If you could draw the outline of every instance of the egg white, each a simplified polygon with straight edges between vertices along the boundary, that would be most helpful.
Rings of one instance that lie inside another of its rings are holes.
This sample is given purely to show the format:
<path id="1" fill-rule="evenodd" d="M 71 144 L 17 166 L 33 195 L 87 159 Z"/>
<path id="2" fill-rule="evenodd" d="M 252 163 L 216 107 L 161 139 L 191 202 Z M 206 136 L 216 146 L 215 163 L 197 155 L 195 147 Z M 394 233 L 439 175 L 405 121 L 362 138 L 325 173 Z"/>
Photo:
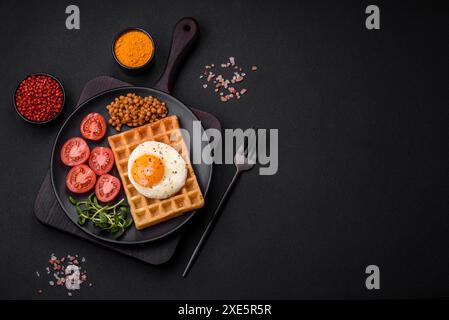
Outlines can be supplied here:
<path id="1" fill-rule="evenodd" d="M 187 173 L 186 162 L 178 152 L 172 147 L 166 144 L 154 141 L 148 141 L 140 144 L 133 150 L 128 160 L 128 176 L 132 184 L 139 193 L 146 197 L 153 199 L 166 199 L 178 192 L 185 184 Z M 152 155 L 158 157 L 162 161 L 164 168 L 164 175 L 160 182 L 151 187 L 144 187 L 138 184 L 133 178 L 131 172 L 133 164 L 141 155 Z"/>

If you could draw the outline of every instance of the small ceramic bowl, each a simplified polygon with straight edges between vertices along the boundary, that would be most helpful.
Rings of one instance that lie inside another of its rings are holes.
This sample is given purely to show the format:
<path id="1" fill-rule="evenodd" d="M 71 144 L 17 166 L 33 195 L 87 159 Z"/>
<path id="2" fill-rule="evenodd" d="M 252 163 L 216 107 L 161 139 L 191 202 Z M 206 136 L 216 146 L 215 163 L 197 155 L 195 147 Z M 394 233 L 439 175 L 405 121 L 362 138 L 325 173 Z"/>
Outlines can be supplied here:
<path id="1" fill-rule="evenodd" d="M 25 121 L 31 124 L 36 124 L 38 125 L 45 124 L 49 123 L 53 121 L 61 114 L 65 104 L 66 96 L 64 88 L 61 82 L 54 76 L 50 74 L 46 73 L 34 73 L 28 75 L 22 79 L 16 87 L 13 93 L 13 100 L 14 108 L 18 115 Z M 27 118 L 23 115 L 21 114 L 17 108 L 16 99 L 16 94 L 19 87 L 22 82 L 30 76 L 46 76 L 51 78 L 56 81 L 59 85 L 61 89 L 63 94 L 63 98 L 61 106 L 59 112 L 50 119 L 45 121 L 34 121 Z"/>
<path id="2" fill-rule="evenodd" d="M 134 27 L 129 27 L 119 32 L 114 38 L 112 44 L 112 54 L 117 64 L 125 71 L 132 74 L 135 73 L 139 73 L 144 71 L 147 70 L 152 63 L 154 59 L 156 48 L 154 40 L 148 32 L 140 28 Z M 153 50 L 150 57 L 147 62 L 143 65 L 138 67 L 133 67 L 127 66 L 121 63 L 117 57 L 115 51 L 115 45 L 120 36 L 129 31 L 139 31 L 143 33 L 148 36 L 150 40 L 153 45 Z"/>

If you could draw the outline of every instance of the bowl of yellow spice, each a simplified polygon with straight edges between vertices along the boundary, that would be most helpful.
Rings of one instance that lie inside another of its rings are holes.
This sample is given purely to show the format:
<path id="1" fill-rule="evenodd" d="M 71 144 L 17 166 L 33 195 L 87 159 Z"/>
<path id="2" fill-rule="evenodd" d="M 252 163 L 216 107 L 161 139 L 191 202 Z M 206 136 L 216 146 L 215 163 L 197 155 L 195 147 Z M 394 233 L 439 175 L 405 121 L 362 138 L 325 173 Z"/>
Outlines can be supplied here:
<path id="1" fill-rule="evenodd" d="M 142 71 L 150 65 L 154 58 L 155 46 L 152 38 L 149 33 L 142 29 L 133 27 L 134 28 L 128 28 L 118 33 L 114 39 L 112 46 L 112 53 L 115 60 L 121 67 L 128 71 Z"/>

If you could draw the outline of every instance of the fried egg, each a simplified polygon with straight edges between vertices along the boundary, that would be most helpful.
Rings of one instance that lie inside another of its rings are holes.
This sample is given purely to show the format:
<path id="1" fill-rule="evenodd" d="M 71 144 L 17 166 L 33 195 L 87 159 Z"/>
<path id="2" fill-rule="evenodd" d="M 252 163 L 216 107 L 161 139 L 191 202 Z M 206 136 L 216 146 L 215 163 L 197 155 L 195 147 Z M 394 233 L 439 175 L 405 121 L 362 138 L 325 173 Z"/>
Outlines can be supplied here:
<path id="1" fill-rule="evenodd" d="M 154 141 L 148 141 L 140 144 L 133 150 L 128 160 L 128 177 L 132 184 L 139 193 L 146 197 L 153 199 L 165 199 L 175 194 L 184 186 L 187 176 L 186 162 L 178 152 L 172 147 L 166 144 Z"/>

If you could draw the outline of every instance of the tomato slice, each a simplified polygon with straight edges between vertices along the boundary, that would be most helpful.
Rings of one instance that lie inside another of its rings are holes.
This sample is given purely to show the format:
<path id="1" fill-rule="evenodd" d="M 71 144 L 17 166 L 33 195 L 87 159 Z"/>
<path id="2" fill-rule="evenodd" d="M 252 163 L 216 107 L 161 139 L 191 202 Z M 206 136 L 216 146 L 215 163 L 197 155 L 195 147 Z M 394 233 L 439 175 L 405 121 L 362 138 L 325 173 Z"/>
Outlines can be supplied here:
<path id="1" fill-rule="evenodd" d="M 96 182 L 96 176 L 92 169 L 86 165 L 82 164 L 72 168 L 68 173 L 66 179 L 66 185 L 69 190 L 75 193 L 84 193 L 90 191 L 94 186 Z"/>
<path id="2" fill-rule="evenodd" d="M 119 194 L 121 186 L 120 180 L 118 178 L 108 174 L 100 176 L 96 184 L 95 191 L 97 198 L 102 202 L 110 202 Z"/>
<path id="3" fill-rule="evenodd" d="M 74 137 L 66 141 L 62 147 L 60 155 L 63 163 L 68 166 L 74 166 L 79 165 L 85 162 L 89 158 L 90 150 L 88 145 L 83 139 L 78 137 Z"/>
<path id="4" fill-rule="evenodd" d="M 91 152 L 89 159 L 89 165 L 92 170 L 98 175 L 102 175 L 108 173 L 112 168 L 114 164 L 114 157 L 112 152 L 110 148 L 106 147 L 95 147 Z"/>
<path id="5" fill-rule="evenodd" d="M 105 118 L 101 114 L 97 113 L 90 113 L 82 120 L 80 128 L 82 136 L 87 139 L 95 141 L 102 139 L 104 137 L 107 128 Z"/>

